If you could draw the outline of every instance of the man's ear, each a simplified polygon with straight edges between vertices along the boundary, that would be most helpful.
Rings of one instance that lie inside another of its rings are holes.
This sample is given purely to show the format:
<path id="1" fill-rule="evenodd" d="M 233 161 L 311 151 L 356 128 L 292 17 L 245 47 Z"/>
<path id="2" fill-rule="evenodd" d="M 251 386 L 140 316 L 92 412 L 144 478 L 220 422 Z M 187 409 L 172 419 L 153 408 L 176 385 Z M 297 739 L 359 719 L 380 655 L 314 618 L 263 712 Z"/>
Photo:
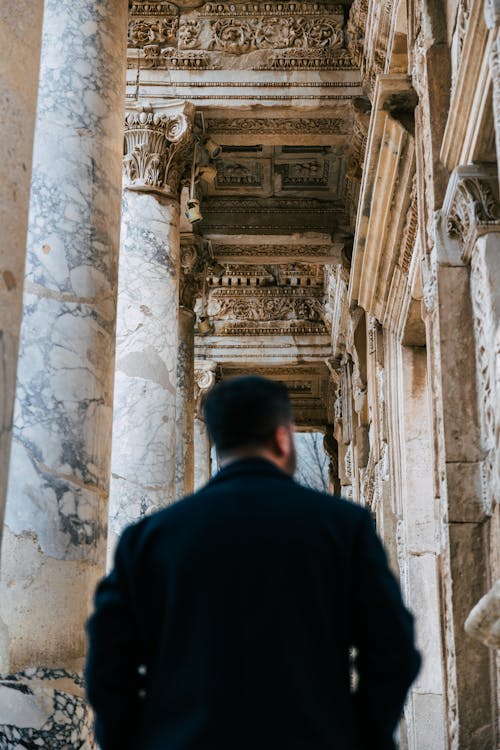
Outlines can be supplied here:
<path id="1" fill-rule="evenodd" d="M 279 425 L 276 429 L 273 438 L 273 446 L 277 455 L 284 457 L 289 456 L 292 449 L 292 441 L 293 439 L 291 433 L 290 428 L 284 425 Z"/>

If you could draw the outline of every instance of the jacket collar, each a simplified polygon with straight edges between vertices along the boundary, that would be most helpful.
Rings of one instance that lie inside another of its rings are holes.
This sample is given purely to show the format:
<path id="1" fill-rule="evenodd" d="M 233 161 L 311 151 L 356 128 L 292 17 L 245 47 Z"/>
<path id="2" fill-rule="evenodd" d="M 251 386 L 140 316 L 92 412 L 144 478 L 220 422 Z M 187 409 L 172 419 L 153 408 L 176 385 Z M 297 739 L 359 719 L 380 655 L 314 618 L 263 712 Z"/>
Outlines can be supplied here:
<path id="1" fill-rule="evenodd" d="M 268 460 L 258 457 L 252 457 L 235 460 L 219 470 L 217 474 L 209 481 L 208 486 L 221 481 L 243 475 L 248 475 L 271 476 L 277 478 L 291 480 L 291 477 Z"/>

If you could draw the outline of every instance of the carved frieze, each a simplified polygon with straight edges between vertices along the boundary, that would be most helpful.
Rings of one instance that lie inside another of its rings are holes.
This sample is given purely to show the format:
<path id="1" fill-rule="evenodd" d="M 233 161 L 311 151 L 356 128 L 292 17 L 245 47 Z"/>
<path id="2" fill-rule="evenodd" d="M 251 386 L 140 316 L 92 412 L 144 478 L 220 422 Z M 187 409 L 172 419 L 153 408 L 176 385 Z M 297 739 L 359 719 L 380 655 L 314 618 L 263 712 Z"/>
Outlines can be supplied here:
<path id="1" fill-rule="evenodd" d="M 296 118 L 292 119 L 276 118 L 207 118 L 206 123 L 207 131 L 216 134 L 233 134 L 247 133 L 259 135 L 328 134 L 347 134 L 351 128 L 351 124 L 348 119 L 334 118 Z"/>
<path id="2" fill-rule="evenodd" d="M 354 66 L 345 44 L 343 7 L 323 3 L 207 3 L 202 8 L 180 15 L 176 7 L 167 3 L 141 3 L 133 3 L 129 28 L 129 47 L 143 50 L 142 55 L 147 67 L 183 67 L 180 61 L 185 59 L 187 67 L 218 67 L 217 57 L 221 55 L 239 56 L 262 52 L 266 54 L 255 59 L 253 67 L 259 69 L 306 68 L 348 69 Z M 208 52 L 210 57 L 194 57 L 183 55 L 187 51 Z"/>
<path id="3" fill-rule="evenodd" d="M 175 43 L 177 38 L 178 20 L 176 17 L 170 17 L 151 20 L 138 20 L 134 21 L 129 24 L 128 36 L 129 46 L 134 47 L 144 47 L 151 44 L 159 45 Z"/>
<path id="4" fill-rule="evenodd" d="M 408 274 L 414 250 L 416 238 L 418 222 L 418 213 L 416 187 L 416 173 L 413 178 L 410 198 L 410 202 L 406 217 L 405 225 L 401 245 L 401 252 L 399 262 L 401 269 L 406 276 Z"/>
<path id="5" fill-rule="evenodd" d="M 129 13 L 132 17 L 135 16 L 174 16 L 178 15 L 178 7 L 172 3 L 161 0 L 158 2 L 151 2 L 148 0 L 133 0 L 129 4 Z"/>
<path id="6" fill-rule="evenodd" d="M 211 290 L 207 310 L 209 315 L 215 320 L 263 321 L 321 321 L 323 302 L 322 290 L 305 289 L 294 287 L 282 287 L 276 288 L 231 289 L 223 288 Z"/>
<path id="7" fill-rule="evenodd" d="M 178 193 L 180 175 L 186 164 L 191 146 L 192 126 L 194 109 L 191 104 L 186 103 L 181 106 L 157 109 L 153 107 L 138 106 L 128 110 L 125 119 L 125 155 L 123 159 L 125 186 L 130 190 L 161 192 L 174 195 Z"/>
<path id="8" fill-rule="evenodd" d="M 305 257 L 323 259 L 328 260 L 329 258 L 336 259 L 333 255 L 334 249 L 333 245 L 267 244 L 246 245 L 226 244 L 212 244 L 215 257 L 223 259 L 227 257 L 249 260 L 255 258 L 291 258 L 295 257 L 298 259 Z"/>

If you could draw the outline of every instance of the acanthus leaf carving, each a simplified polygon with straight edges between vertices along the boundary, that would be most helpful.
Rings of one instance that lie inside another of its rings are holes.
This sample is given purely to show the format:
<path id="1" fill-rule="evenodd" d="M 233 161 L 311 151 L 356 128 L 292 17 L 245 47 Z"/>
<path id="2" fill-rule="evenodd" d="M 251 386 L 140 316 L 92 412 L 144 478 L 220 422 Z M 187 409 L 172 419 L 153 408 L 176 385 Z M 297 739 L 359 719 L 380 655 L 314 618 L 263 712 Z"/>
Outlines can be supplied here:
<path id="1" fill-rule="evenodd" d="M 156 20 L 142 20 L 132 21 L 129 25 L 128 37 L 130 46 L 135 47 L 143 47 L 150 44 L 159 44 L 176 43 L 177 39 L 178 20 L 175 16 Z"/>
<path id="2" fill-rule="evenodd" d="M 463 173 L 457 172 L 453 186 L 454 191 L 449 207 L 446 212 L 446 226 L 449 236 L 458 241 L 463 258 L 468 260 L 471 242 L 478 232 L 483 234 L 485 230 L 490 231 L 495 227 L 500 231 L 500 207 L 497 196 L 498 191 L 496 174 L 493 178 L 486 174 L 473 174 L 473 168 Z"/>
<path id="3" fill-rule="evenodd" d="M 133 190 L 147 190 L 177 195 L 179 186 L 180 175 L 185 166 L 191 146 L 193 107 L 187 104 L 180 108 L 170 111 L 157 111 L 151 107 L 139 106 L 126 112 L 125 121 L 125 154 L 123 158 L 123 168 L 126 187 Z"/>

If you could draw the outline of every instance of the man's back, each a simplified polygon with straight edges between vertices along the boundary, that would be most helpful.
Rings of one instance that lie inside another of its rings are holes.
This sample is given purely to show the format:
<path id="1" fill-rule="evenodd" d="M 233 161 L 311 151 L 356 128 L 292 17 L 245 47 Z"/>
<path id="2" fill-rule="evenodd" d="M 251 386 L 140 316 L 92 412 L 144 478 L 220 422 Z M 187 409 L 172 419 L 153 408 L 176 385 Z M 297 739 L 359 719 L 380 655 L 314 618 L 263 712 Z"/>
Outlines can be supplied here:
<path id="1" fill-rule="evenodd" d="M 101 585 L 96 596 L 96 613 L 88 624 L 91 646 L 87 672 L 89 696 L 99 715 L 98 729 L 103 750 L 240 750 L 359 750 L 391 750 L 391 736 L 407 689 L 418 670 L 419 658 L 413 647 L 412 619 L 405 609 L 366 511 L 352 504 L 301 487 L 271 463 L 261 459 L 246 459 L 227 466 L 201 491 L 126 530 L 118 549 L 115 570 Z M 358 647 L 360 682 L 356 695 L 350 693 L 349 647 Z M 138 665 L 145 665 L 146 675 L 138 675 Z"/>

